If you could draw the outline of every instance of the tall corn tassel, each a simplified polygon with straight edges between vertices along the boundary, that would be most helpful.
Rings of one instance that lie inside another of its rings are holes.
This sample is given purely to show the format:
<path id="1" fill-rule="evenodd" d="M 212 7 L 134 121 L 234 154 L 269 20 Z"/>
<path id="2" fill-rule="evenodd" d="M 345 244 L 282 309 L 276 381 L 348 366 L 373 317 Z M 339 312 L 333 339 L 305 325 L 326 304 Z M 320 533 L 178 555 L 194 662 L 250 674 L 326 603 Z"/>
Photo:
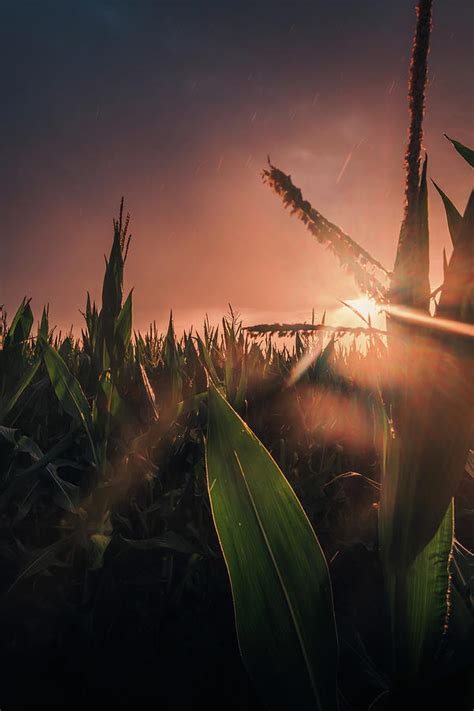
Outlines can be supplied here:
<path id="1" fill-rule="evenodd" d="M 409 135 L 405 158 L 406 179 L 404 216 L 400 234 L 397 253 L 390 291 L 390 301 L 407 307 L 421 309 L 428 312 L 430 297 L 429 272 L 429 242 L 427 224 L 425 220 L 426 182 L 426 161 L 420 178 L 420 170 L 423 129 L 422 124 L 424 115 L 428 57 L 432 22 L 432 0 L 420 0 L 417 7 L 417 23 L 413 44 L 409 83 L 409 98 L 410 120 Z"/>
<path id="2" fill-rule="evenodd" d="M 291 177 L 269 163 L 269 169 L 262 171 L 263 180 L 282 198 L 285 208 L 289 208 L 291 213 L 297 216 L 320 243 L 326 246 L 338 259 L 340 263 L 354 278 L 362 291 L 379 302 L 386 301 L 386 286 L 384 282 L 389 273 L 381 263 L 373 257 L 339 227 L 328 220 L 311 205 L 308 201 L 304 199 L 300 188 L 293 184 Z"/>

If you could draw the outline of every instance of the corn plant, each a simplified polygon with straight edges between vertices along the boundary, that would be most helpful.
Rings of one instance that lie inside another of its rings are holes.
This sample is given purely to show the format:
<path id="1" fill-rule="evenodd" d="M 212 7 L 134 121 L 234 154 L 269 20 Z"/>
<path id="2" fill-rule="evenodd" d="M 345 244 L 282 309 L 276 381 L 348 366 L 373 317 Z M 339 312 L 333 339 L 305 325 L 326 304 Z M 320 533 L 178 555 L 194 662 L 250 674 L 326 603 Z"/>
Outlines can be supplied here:
<path id="1" fill-rule="evenodd" d="M 447 196 L 438 188 L 444 203 L 453 244 L 451 260 L 445 260 L 444 284 L 432 294 L 429 282 L 429 255 L 427 157 L 420 172 L 423 119 L 432 6 L 431 0 L 419 0 L 409 82 L 410 128 L 405 162 L 406 170 L 405 210 L 393 272 L 387 269 L 346 233 L 311 206 L 287 174 L 270 164 L 262 177 L 321 244 L 325 245 L 354 278 L 360 289 L 386 309 L 388 326 L 388 362 L 392 383 L 390 389 L 376 383 L 378 417 L 384 436 L 379 524 L 380 556 L 384 569 L 391 642 L 386 666 L 393 690 L 418 683 L 425 675 L 434 674 L 448 620 L 450 585 L 450 566 L 454 541 L 452 500 L 472 444 L 474 395 L 472 375 L 474 334 L 473 283 L 474 267 L 473 194 L 462 217 Z M 250 555 L 260 564 L 267 552 L 257 548 L 259 534 L 248 524 L 246 541 L 239 530 L 242 509 L 259 522 L 264 512 L 273 521 L 265 543 L 270 550 L 290 514 L 291 504 L 282 507 L 272 503 L 272 492 L 258 504 L 234 483 L 239 474 L 246 483 L 246 473 L 231 442 L 229 423 L 229 440 L 218 461 L 208 465 L 209 492 L 212 500 L 214 487 L 223 481 L 215 497 L 230 497 L 213 509 L 217 530 L 226 532 L 220 538 L 232 583 L 237 624 L 242 654 L 257 683 L 267 682 L 263 696 L 272 703 L 270 688 L 279 676 L 269 677 L 265 666 L 273 660 L 272 637 L 265 621 L 253 630 L 254 636 L 269 640 L 268 661 L 263 651 L 248 644 L 248 625 L 252 619 L 252 605 L 262 596 L 271 597 L 269 582 L 263 572 L 256 582 L 247 578 L 243 563 Z M 318 331 L 324 326 L 277 324 L 251 327 L 252 333 Z M 320 617 L 308 615 L 307 621 L 321 645 L 333 649 L 332 635 Z M 286 675 L 283 687 L 287 695 L 296 697 L 300 684 L 295 673 Z M 302 600 L 308 590 L 318 606 L 315 589 L 325 583 L 323 577 L 300 588 Z M 450 138 L 457 151 L 472 165 L 473 151 Z M 327 668 L 316 663 L 313 672 L 323 685 L 327 683 Z M 208 453 L 217 451 L 215 426 L 209 430 Z M 274 482 L 262 465 L 259 474 L 270 490 Z M 302 533 L 297 545 L 304 551 L 309 533 Z M 281 657 L 292 653 L 290 644 L 278 647 Z M 291 617 L 291 608 L 281 611 L 283 626 Z M 430 314 L 430 301 L 436 297 L 434 318 Z M 331 618 L 332 613 L 320 602 L 320 610 Z M 335 700 L 332 696 L 323 708 L 332 708 Z M 293 570 L 294 583 L 299 575 Z"/>

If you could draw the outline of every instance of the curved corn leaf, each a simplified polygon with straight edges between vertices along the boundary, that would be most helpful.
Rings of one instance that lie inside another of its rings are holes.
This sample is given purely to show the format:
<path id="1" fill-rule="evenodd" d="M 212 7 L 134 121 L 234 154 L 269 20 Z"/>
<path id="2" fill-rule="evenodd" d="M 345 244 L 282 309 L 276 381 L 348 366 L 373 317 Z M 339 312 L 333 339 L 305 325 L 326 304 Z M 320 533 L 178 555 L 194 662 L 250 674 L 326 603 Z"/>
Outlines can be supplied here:
<path id="1" fill-rule="evenodd" d="M 126 406 L 120 395 L 109 370 L 102 372 L 99 379 L 98 386 L 97 395 L 94 401 L 92 412 L 92 420 L 98 439 L 96 447 L 96 451 L 102 470 L 106 462 L 108 441 L 112 430 L 124 416 L 126 412 Z"/>
<path id="2" fill-rule="evenodd" d="M 78 494 L 79 490 L 78 486 L 64 480 L 58 475 L 56 466 L 52 464 L 52 460 L 59 448 L 58 444 L 64 445 L 72 439 L 69 434 L 49 452 L 44 454 L 36 442 L 28 437 L 22 436 L 15 448 L 16 452 L 26 453 L 30 456 L 32 463 L 28 469 L 23 472 L 19 472 L 19 476 L 31 479 L 33 474 L 43 469 L 45 474 L 52 484 L 53 497 L 57 504 L 63 509 L 74 513 L 79 502 Z"/>
<path id="3" fill-rule="evenodd" d="M 96 414 L 99 414 L 99 420 L 101 415 L 105 417 L 108 421 L 104 431 L 107 431 L 112 425 L 112 421 L 120 418 L 126 409 L 125 404 L 119 393 L 117 388 L 112 378 L 110 371 L 104 371 L 99 378 L 99 386 L 95 403 L 96 407 Z"/>
<path id="4" fill-rule="evenodd" d="M 11 323 L 3 342 L 2 348 L 5 353 L 12 347 L 21 345 L 29 337 L 33 322 L 34 319 L 30 304 L 30 300 L 23 299 Z"/>
<path id="5" fill-rule="evenodd" d="M 131 340 L 132 322 L 132 297 L 133 289 L 132 289 L 121 309 L 116 321 L 115 332 L 118 353 L 119 357 L 123 358 L 128 349 Z"/>
<path id="6" fill-rule="evenodd" d="M 0 402 L 0 421 L 1 423 L 4 419 L 13 408 L 33 379 L 40 366 L 41 360 L 38 358 L 25 372 L 12 395 L 3 403 Z"/>
<path id="7" fill-rule="evenodd" d="M 468 163 L 472 167 L 474 167 L 474 151 L 470 148 L 464 145 L 458 141 L 449 137 L 447 134 L 444 134 L 447 139 L 451 142 L 457 151 Z"/>
<path id="8" fill-rule="evenodd" d="M 120 240 L 120 235 L 115 228 L 114 239 L 110 254 L 109 260 L 106 259 L 106 267 L 103 284 L 102 295 L 102 312 L 108 319 L 113 320 L 119 315 L 122 305 L 123 283 L 123 257 Z"/>
<path id="9" fill-rule="evenodd" d="M 38 331 L 38 336 L 43 338 L 46 340 L 48 339 L 49 331 L 49 306 L 45 306 L 43 309 L 42 316 Z"/>
<path id="10" fill-rule="evenodd" d="M 206 456 L 208 484 L 213 516 L 230 577 L 239 645 L 243 660 L 265 703 L 272 709 L 328 710 L 337 708 L 336 674 L 337 660 L 337 642 L 331 588 L 326 561 L 313 530 L 295 494 L 270 454 L 214 386 L 209 384 L 209 422 Z"/>
<path id="11" fill-rule="evenodd" d="M 432 538 L 439 527 L 463 474 L 472 437 L 472 413 L 474 405 L 474 382 L 472 377 L 474 357 L 472 340 L 458 341 L 435 336 L 423 338 L 419 337 L 409 346 L 405 369 L 406 376 L 402 386 L 404 392 L 397 405 L 396 433 L 390 436 L 381 489 L 381 510 L 384 520 L 384 541 L 385 555 L 394 568 L 407 568 Z"/>
<path id="12" fill-rule="evenodd" d="M 474 323 L 474 191 L 471 192 L 457 235 L 457 239 L 449 263 L 436 315 L 443 317 Z"/>
<path id="13" fill-rule="evenodd" d="M 89 440 L 93 457 L 97 465 L 97 458 L 92 433 L 92 426 L 93 428 L 91 409 L 79 383 L 72 373 L 69 370 L 66 364 L 59 354 L 53 347 L 42 339 L 43 357 L 49 376 L 57 397 L 65 411 L 77 422 L 82 425 Z"/>
<path id="14" fill-rule="evenodd" d="M 147 397 L 147 399 L 153 413 L 155 421 L 157 421 L 160 419 L 159 414 L 159 409 L 157 405 L 155 394 L 152 386 L 147 375 L 145 368 L 141 362 L 138 362 L 139 370 Z"/>
<path id="15" fill-rule="evenodd" d="M 404 219 L 401 227 L 396 257 L 390 289 L 390 301 L 408 307 L 417 308 L 428 312 L 431 292 L 429 280 L 429 237 L 428 216 L 427 165 L 428 160 L 426 155 L 423 166 L 418 192 L 416 210 Z"/>
<path id="16" fill-rule="evenodd" d="M 462 221 L 462 216 L 449 198 L 439 186 L 432 180 L 432 182 L 442 199 L 444 205 L 450 234 L 453 246 L 456 246 L 457 237 Z"/>
<path id="17" fill-rule="evenodd" d="M 449 569 L 454 539 L 453 518 L 453 502 L 451 502 L 438 530 L 432 539 L 416 558 L 406 571 L 393 572 L 390 568 L 386 570 L 386 579 L 391 615 L 394 675 L 399 678 L 408 679 L 421 678 L 424 672 L 432 665 L 439 650 L 448 620 L 450 578 Z"/>
<path id="18" fill-rule="evenodd" d="M 196 336 L 198 347 L 199 355 L 203 364 L 215 383 L 219 383 L 219 377 L 218 375 L 212 359 L 211 349 L 207 337 L 204 342 L 198 333 Z"/>

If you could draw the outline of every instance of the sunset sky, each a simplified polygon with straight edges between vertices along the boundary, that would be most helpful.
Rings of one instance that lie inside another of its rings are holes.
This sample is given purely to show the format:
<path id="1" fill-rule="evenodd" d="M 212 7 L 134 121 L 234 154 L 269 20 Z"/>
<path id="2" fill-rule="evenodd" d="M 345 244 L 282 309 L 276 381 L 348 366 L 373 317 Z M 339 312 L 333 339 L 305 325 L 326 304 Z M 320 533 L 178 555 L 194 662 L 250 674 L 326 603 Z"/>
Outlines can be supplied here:
<path id="1" fill-rule="evenodd" d="M 406 88 L 409 54 L 415 20 L 413 0 L 242 1 L 204 0 L 166 2 L 111 0 L 1 1 L 2 107 L 0 112 L 2 236 L 0 268 L 0 299 L 11 316 L 24 295 L 29 296 L 37 319 L 44 303 L 49 302 L 53 324 L 79 327 L 87 289 L 99 299 L 105 252 L 111 248 L 112 220 L 123 194 L 132 217 L 132 241 L 125 284 L 135 287 L 135 325 L 144 329 L 153 318 L 163 326 L 172 307 L 178 326 L 199 325 L 205 312 L 213 319 L 225 312 L 229 301 L 247 322 L 310 319 L 313 305 L 318 316 L 326 309 L 337 319 L 338 298 L 355 299 L 359 295 L 351 280 L 260 180 L 269 153 L 273 163 L 290 174 L 312 204 L 391 268 L 402 214 L 403 176 L 402 162 L 407 126 Z M 425 138 L 430 174 L 463 210 L 471 186 L 472 172 L 443 137 L 443 131 L 467 144 L 474 144 L 472 64 L 472 1 L 435 2 Z M 440 279 L 443 247 L 450 244 L 439 197 L 430 189 L 433 287 Z"/>

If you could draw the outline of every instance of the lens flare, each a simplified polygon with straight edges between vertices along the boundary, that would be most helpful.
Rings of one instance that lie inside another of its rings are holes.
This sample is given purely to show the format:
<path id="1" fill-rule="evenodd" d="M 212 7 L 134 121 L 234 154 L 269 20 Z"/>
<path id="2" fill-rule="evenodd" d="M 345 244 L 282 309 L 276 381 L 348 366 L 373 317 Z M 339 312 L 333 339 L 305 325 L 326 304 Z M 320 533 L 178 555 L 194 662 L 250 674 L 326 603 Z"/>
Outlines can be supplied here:
<path id="1" fill-rule="evenodd" d="M 384 305 L 382 308 L 384 312 L 408 323 L 420 324 L 431 330 L 443 331 L 472 338 L 474 337 L 474 325 L 467 323 L 438 317 L 434 318 L 414 309 L 409 308 L 396 305 Z"/>

